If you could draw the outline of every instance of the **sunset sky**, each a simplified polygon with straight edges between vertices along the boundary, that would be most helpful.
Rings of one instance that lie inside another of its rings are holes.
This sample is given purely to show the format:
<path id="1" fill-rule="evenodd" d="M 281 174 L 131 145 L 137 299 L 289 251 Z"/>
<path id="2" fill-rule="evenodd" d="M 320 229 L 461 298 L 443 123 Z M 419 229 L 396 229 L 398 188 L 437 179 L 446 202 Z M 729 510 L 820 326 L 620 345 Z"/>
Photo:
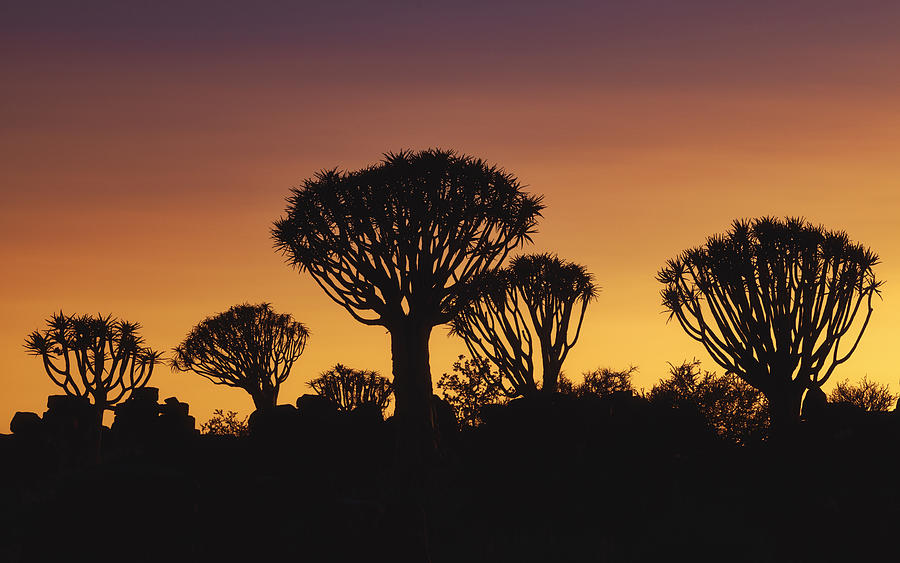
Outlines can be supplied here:
<path id="1" fill-rule="evenodd" d="M 0 329 L 0 426 L 17 411 L 45 411 L 47 395 L 59 392 L 22 343 L 52 312 L 107 313 L 142 323 L 147 344 L 168 351 L 201 319 L 238 303 L 267 301 L 311 328 L 309 345 L 282 390 L 280 402 L 293 403 L 311 378 L 335 363 L 390 373 L 389 339 L 383 329 L 360 325 L 273 250 L 269 227 L 283 212 L 289 189 L 322 168 L 354 169 L 376 162 L 388 151 L 444 147 L 483 158 L 514 173 L 530 192 L 544 195 L 547 207 L 530 251 L 551 251 L 588 267 L 603 288 L 563 369 L 576 381 L 586 369 L 638 365 L 637 384 L 648 387 L 667 372 L 667 363 L 698 357 L 709 370 L 715 367 L 705 352 L 662 313 L 655 274 L 668 258 L 728 228 L 733 218 L 796 215 L 847 233 L 881 255 L 876 274 L 887 283 L 858 352 L 833 377 L 874 379 L 900 390 L 896 352 L 900 319 L 900 4 L 894 2 L 639 1 L 616 2 L 189 2 L 126 2 L 5 2 L 0 9 L 0 252 L 3 317 Z M 160 367 L 150 383 L 188 403 L 200 423 L 216 408 L 252 411 L 249 395 Z M 432 336 L 432 371 L 435 381 L 465 348 L 441 327 Z"/>

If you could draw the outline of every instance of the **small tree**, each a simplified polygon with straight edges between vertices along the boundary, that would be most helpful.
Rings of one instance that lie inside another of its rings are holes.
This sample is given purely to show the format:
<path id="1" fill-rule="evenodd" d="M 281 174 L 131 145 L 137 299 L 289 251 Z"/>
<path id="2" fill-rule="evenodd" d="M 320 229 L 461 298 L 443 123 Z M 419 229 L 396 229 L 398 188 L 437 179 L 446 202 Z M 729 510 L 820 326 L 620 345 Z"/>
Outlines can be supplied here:
<path id="1" fill-rule="evenodd" d="M 606 368 L 599 368 L 593 371 L 584 373 L 584 382 L 573 387 L 572 394 L 581 397 L 589 396 L 602 397 L 610 397 L 617 392 L 636 392 L 632 380 L 633 375 L 637 372 L 637 366 L 630 366 L 626 369 L 617 371 Z"/>
<path id="2" fill-rule="evenodd" d="M 102 425 L 103 412 L 121 401 L 134 390 L 144 387 L 150 379 L 155 365 L 161 358 L 161 353 L 144 346 L 143 338 L 138 334 L 140 324 L 116 319 L 111 316 L 69 315 L 60 312 L 47 319 L 47 328 L 42 331 L 34 331 L 26 338 L 25 347 L 30 354 L 41 357 L 46 372 L 52 381 L 64 390 L 67 395 L 89 398 L 96 409 L 97 425 Z"/>
<path id="3" fill-rule="evenodd" d="M 858 385 L 852 385 L 848 379 L 838 382 L 828 397 L 829 402 L 849 404 L 869 412 L 880 412 L 890 410 L 898 399 L 898 395 L 891 393 L 888 385 L 870 381 L 864 376 Z"/>
<path id="4" fill-rule="evenodd" d="M 472 280 L 462 308 L 452 322 L 452 332 L 461 336 L 473 357 L 484 357 L 497 366 L 503 377 L 494 383 L 507 396 L 529 395 L 541 391 L 548 393 L 556 392 L 561 367 L 569 351 L 577 343 L 587 306 L 598 294 L 592 276 L 583 266 L 562 260 L 551 254 L 520 255 L 506 268 L 490 272 Z M 535 339 L 538 344 L 542 381 L 540 387 L 535 380 Z"/>
<path id="5" fill-rule="evenodd" d="M 881 282 L 876 279 L 872 268 L 879 262 L 876 254 L 862 246 L 851 242 L 846 233 L 829 231 L 799 219 L 762 218 L 749 221 L 735 221 L 729 233 L 710 237 L 704 246 L 689 250 L 669 261 L 657 276 L 663 286 L 662 303 L 690 337 L 702 343 L 716 363 L 764 393 L 770 405 L 773 427 L 790 429 L 798 424 L 802 398 L 807 389 L 818 389 L 826 382 L 836 367 L 847 360 L 857 348 L 871 315 L 873 297 L 878 294 Z M 849 335 L 850 347 L 840 352 L 840 340 Z M 855 322 L 860 311 L 863 320 Z"/>
<path id="6" fill-rule="evenodd" d="M 317 378 L 309 382 L 309 386 L 319 395 L 328 399 L 337 405 L 339 410 L 347 412 L 359 407 L 367 405 L 375 405 L 383 412 L 389 407 L 392 388 L 391 382 L 386 378 L 379 375 L 376 371 L 358 370 L 347 367 L 337 363 L 334 367 L 324 372 Z"/>
<path id="7" fill-rule="evenodd" d="M 769 418 L 766 400 L 762 394 L 734 374 L 729 373 L 719 376 L 715 372 L 701 371 L 700 362 L 696 359 L 677 366 L 670 364 L 670 376 L 666 379 L 662 379 L 645 395 L 650 402 L 682 408 L 696 409 L 719 436 L 734 443 L 741 444 L 763 438 L 769 423 Z"/>
<path id="8" fill-rule="evenodd" d="M 461 354 L 453 364 L 451 374 L 444 373 L 437 384 L 437 388 L 441 390 L 441 397 L 449 403 L 454 409 L 458 423 L 463 427 L 472 428 L 482 423 L 482 410 L 486 405 L 503 403 L 507 400 L 499 391 L 496 382 L 500 380 L 500 374 L 492 370 L 492 365 L 488 360 L 475 357 L 469 360 Z"/>
<path id="9" fill-rule="evenodd" d="M 194 328 L 180 345 L 173 350 L 172 369 L 179 371 L 193 371 L 216 384 L 245 389 L 251 396 L 257 410 L 271 409 L 276 405 L 280 385 L 286 380 L 293 365 L 303 352 L 309 336 L 307 328 L 287 314 L 276 314 L 267 302 L 255 305 L 243 304 L 232 307 L 227 311 L 205 319 Z"/>

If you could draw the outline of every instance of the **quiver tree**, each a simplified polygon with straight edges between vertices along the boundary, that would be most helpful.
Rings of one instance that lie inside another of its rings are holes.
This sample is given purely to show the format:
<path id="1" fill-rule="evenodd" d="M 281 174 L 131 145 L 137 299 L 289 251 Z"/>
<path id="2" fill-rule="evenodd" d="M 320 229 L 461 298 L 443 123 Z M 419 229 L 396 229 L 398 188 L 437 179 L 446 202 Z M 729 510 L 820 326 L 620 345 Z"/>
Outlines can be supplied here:
<path id="1" fill-rule="evenodd" d="M 346 412 L 365 405 L 376 405 L 382 412 L 389 407 L 392 388 L 391 382 L 374 371 L 352 369 L 341 364 L 337 364 L 309 382 L 309 386 L 319 395 L 328 399 L 338 406 L 339 410 Z"/>
<path id="2" fill-rule="evenodd" d="M 478 159 L 443 150 L 387 154 L 381 163 L 356 171 L 324 170 L 291 191 L 285 216 L 275 222 L 272 234 L 277 247 L 294 267 L 309 273 L 326 294 L 360 323 L 385 327 L 390 334 L 396 419 L 400 428 L 401 447 L 409 454 L 428 451 L 433 443 L 432 384 L 429 361 L 429 339 L 433 327 L 452 320 L 461 282 L 498 265 L 512 249 L 530 239 L 542 210 L 541 198 L 525 193 L 515 177 Z"/>
<path id="3" fill-rule="evenodd" d="M 592 276 L 583 266 L 562 260 L 555 255 L 536 254 L 516 257 L 508 267 L 486 273 L 473 280 L 468 287 L 470 294 L 463 297 L 463 303 L 452 323 L 452 332 L 461 336 L 473 357 L 485 358 L 498 367 L 501 378 L 494 382 L 505 396 L 529 395 L 541 390 L 546 393 L 556 392 L 562 365 L 569 351 L 577 343 L 587 305 L 595 298 L 598 291 Z M 539 354 L 542 384 L 539 388 L 535 379 L 535 353 Z"/>
<path id="4" fill-rule="evenodd" d="M 143 338 L 138 334 L 140 324 L 116 319 L 111 316 L 69 315 L 59 312 L 49 317 L 46 330 L 33 332 L 26 338 L 25 347 L 30 354 L 41 357 L 45 369 L 51 380 L 70 396 L 89 398 L 96 409 L 97 425 L 101 425 L 104 411 L 121 401 L 133 390 L 144 387 L 150 379 L 155 365 L 161 358 L 161 353 L 144 346 Z"/>
<path id="5" fill-rule="evenodd" d="M 287 378 L 294 363 L 304 351 L 310 333 L 302 323 L 294 321 L 291 315 L 275 313 L 267 302 L 255 305 L 245 304 L 235 306 L 224 312 L 207 318 L 194 327 L 182 343 L 174 349 L 170 366 L 177 371 L 193 371 L 216 384 L 240 388 L 250 394 L 257 410 L 272 409 L 276 404 L 280 386 Z"/>
<path id="6" fill-rule="evenodd" d="M 819 389 L 838 365 L 846 361 L 857 347 L 871 316 L 873 299 L 882 283 L 876 280 L 873 270 L 879 259 L 873 251 L 850 241 L 846 233 L 829 231 L 799 219 L 762 218 L 735 221 L 727 234 L 710 237 L 704 246 L 688 250 L 672 260 L 658 273 L 658 281 L 665 285 L 661 293 L 664 306 L 690 337 L 702 343 L 715 362 L 762 392 L 768 400 L 773 429 L 787 429 L 798 423 L 803 395 L 808 389 Z M 841 340 L 849 334 L 849 345 L 840 347 Z"/>

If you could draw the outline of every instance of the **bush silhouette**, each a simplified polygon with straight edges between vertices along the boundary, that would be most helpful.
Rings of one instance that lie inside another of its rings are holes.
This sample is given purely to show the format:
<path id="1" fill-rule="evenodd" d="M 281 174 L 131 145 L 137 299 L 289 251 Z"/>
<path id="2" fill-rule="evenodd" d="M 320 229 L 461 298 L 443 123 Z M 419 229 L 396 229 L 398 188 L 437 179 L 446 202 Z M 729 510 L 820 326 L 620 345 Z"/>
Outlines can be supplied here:
<path id="1" fill-rule="evenodd" d="M 677 366 L 670 364 L 670 376 L 666 379 L 662 379 L 645 395 L 652 403 L 697 410 L 719 436 L 733 443 L 742 444 L 759 440 L 764 437 L 769 424 L 768 408 L 763 394 L 733 374 L 718 375 L 714 372 L 701 371 L 700 362 L 696 359 Z"/>
<path id="2" fill-rule="evenodd" d="M 474 279 L 469 283 L 464 305 L 452 322 L 452 331 L 463 338 L 472 356 L 486 358 L 498 367 L 501 377 L 492 382 L 508 397 L 533 394 L 539 391 L 556 393 L 562 365 L 569 351 L 577 342 L 586 308 L 598 293 L 592 276 L 583 266 L 562 260 L 551 254 L 517 256 L 508 267 L 487 273 Z M 541 366 L 542 381 L 540 385 L 535 381 L 535 354 Z"/>
<path id="3" fill-rule="evenodd" d="M 899 395 L 891 393 L 888 385 L 870 381 L 865 377 L 856 385 L 851 384 L 848 379 L 838 382 L 828 397 L 830 403 L 844 403 L 852 405 L 868 412 L 881 412 L 890 410 L 897 400 Z"/>
<path id="4" fill-rule="evenodd" d="M 257 411 L 271 409 L 276 405 L 280 386 L 287 378 L 294 363 L 304 351 L 309 335 L 307 328 L 301 323 L 294 321 L 291 315 L 275 313 L 268 302 L 254 305 L 245 304 L 234 306 L 227 311 L 207 318 L 194 327 L 182 343 L 173 350 L 173 358 L 170 363 L 173 370 L 194 372 L 216 384 L 244 389 L 252 398 Z"/>
<path id="5" fill-rule="evenodd" d="M 340 411 L 348 412 L 358 407 L 369 405 L 377 406 L 383 413 L 389 406 L 392 389 L 391 382 L 374 371 L 358 370 L 347 367 L 341 364 L 337 364 L 307 384 L 319 395 L 334 403 Z"/>
<path id="6" fill-rule="evenodd" d="M 876 253 L 850 241 L 846 233 L 830 231 L 798 219 L 763 218 L 734 222 L 729 233 L 710 237 L 704 246 L 688 250 L 668 262 L 658 275 L 658 281 L 665 286 L 661 293 L 664 306 L 690 337 L 702 343 L 716 363 L 764 393 L 768 400 L 773 428 L 788 430 L 797 425 L 804 393 L 809 389 L 820 389 L 838 365 L 847 360 L 857 347 L 871 316 L 873 299 L 882 283 L 876 279 L 872 268 L 879 262 Z M 849 333 L 851 344 L 841 353 L 839 343 Z M 863 318 L 858 324 L 854 322 L 860 310 Z"/>
<path id="7" fill-rule="evenodd" d="M 222 409 L 215 409 L 211 418 L 205 422 L 201 424 L 201 433 L 206 435 L 223 436 L 243 437 L 249 435 L 247 417 L 238 420 L 238 413 L 232 410 L 226 411 Z"/>
<path id="8" fill-rule="evenodd" d="M 506 403 L 506 399 L 495 383 L 501 378 L 489 360 L 477 358 L 468 359 L 461 354 L 453 364 L 451 373 L 444 373 L 438 382 L 437 387 L 441 392 L 441 397 L 453 408 L 458 423 L 461 427 L 472 428 L 482 423 L 482 410 L 485 405 Z"/>
<path id="9" fill-rule="evenodd" d="M 637 392 L 631 379 L 637 371 L 637 366 L 631 366 L 627 369 L 617 371 L 606 368 L 599 368 L 593 371 L 584 373 L 584 380 L 581 384 L 573 385 L 571 393 L 580 397 L 592 396 L 604 398 L 611 397 L 618 392 Z"/>
<path id="10" fill-rule="evenodd" d="M 501 263 L 512 249 L 529 240 L 543 207 L 539 197 L 526 194 L 513 176 L 478 159 L 444 150 L 431 149 L 420 152 L 403 151 L 386 155 L 381 163 L 353 172 L 323 171 L 291 191 L 285 217 L 275 222 L 273 236 L 276 246 L 294 266 L 309 273 L 326 293 L 360 323 L 385 327 L 390 334 L 396 419 L 400 427 L 402 448 L 408 453 L 430 451 L 434 446 L 431 375 L 429 361 L 429 340 L 433 327 L 452 320 L 460 283 Z"/>
<path id="11" fill-rule="evenodd" d="M 30 354 L 41 357 L 45 370 L 52 381 L 70 396 L 90 399 L 96 411 L 96 425 L 101 426 L 104 411 L 126 398 L 133 390 L 143 388 L 150 379 L 154 368 L 161 358 L 161 353 L 144 346 L 143 338 L 138 334 L 140 324 L 116 319 L 111 316 L 69 315 L 60 312 L 50 316 L 45 331 L 34 331 L 26 338 L 25 347 Z"/>

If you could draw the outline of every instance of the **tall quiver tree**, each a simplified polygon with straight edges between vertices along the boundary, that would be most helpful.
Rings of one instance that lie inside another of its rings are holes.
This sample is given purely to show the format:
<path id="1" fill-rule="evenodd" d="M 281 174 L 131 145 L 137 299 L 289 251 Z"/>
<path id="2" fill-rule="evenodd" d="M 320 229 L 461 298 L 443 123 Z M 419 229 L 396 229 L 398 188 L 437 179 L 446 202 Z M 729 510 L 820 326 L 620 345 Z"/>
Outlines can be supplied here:
<path id="1" fill-rule="evenodd" d="M 143 338 L 139 334 L 140 324 L 116 319 L 109 315 L 69 315 L 59 312 L 48 318 L 46 330 L 33 332 L 26 338 L 25 347 L 30 354 L 41 357 L 45 370 L 53 382 L 60 387 L 70 396 L 89 398 L 96 409 L 97 426 L 102 425 L 103 413 L 136 389 L 144 387 L 151 377 L 154 368 L 162 354 L 144 346 Z"/>
<path id="2" fill-rule="evenodd" d="M 170 366 L 177 371 L 192 371 L 216 384 L 239 388 L 250 394 L 257 410 L 269 410 L 276 405 L 280 386 L 287 378 L 293 365 L 304 351 L 309 335 L 308 329 L 301 323 L 294 321 L 291 315 L 275 313 L 269 303 L 237 305 L 224 312 L 207 318 L 194 327 L 182 343 L 174 349 Z"/>
<path id="3" fill-rule="evenodd" d="M 294 266 L 309 273 L 326 294 L 362 324 L 384 326 L 390 334 L 394 391 L 396 400 L 395 417 L 401 429 L 401 447 L 409 453 L 428 451 L 433 443 L 432 385 L 429 361 L 429 340 L 433 327 L 452 320 L 460 282 L 499 265 L 512 249 L 530 239 L 542 209 L 541 198 L 525 193 L 515 177 L 478 159 L 442 149 L 387 154 L 381 163 L 356 171 L 323 171 L 291 191 L 285 216 L 274 223 L 273 236 L 276 246 Z"/>
<path id="4" fill-rule="evenodd" d="M 876 253 L 851 241 L 846 233 L 830 231 L 796 218 L 765 218 L 735 221 L 727 234 L 710 237 L 704 246 L 688 250 L 672 260 L 658 273 L 658 281 L 665 285 L 661 293 L 663 304 L 690 337 L 702 343 L 713 359 L 725 369 L 735 373 L 764 393 L 769 403 L 773 431 L 786 431 L 798 423 L 804 392 L 821 388 L 837 366 L 846 361 L 858 346 L 871 315 L 873 297 L 879 294 L 880 284 L 872 269 L 879 262 Z M 841 339 L 847 335 L 851 344 L 841 347 Z"/>
<path id="5" fill-rule="evenodd" d="M 516 257 L 508 267 L 486 273 L 468 284 L 469 294 L 462 299 L 464 304 L 452 322 L 453 332 L 462 336 L 472 356 L 489 359 L 499 369 L 500 379 L 494 382 L 506 396 L 530 395 L 538 391 L 535 375 L 535 352 L 539 352 L 542 378 L 541 392 L 552 393 L 556 391 L 562 365 L 569 351 L 577 342 L 588 304 L 596 297 L 598 290 L 591 275 L 584 266 L 563 260 L 552 254 L 535 254 Z"/>

